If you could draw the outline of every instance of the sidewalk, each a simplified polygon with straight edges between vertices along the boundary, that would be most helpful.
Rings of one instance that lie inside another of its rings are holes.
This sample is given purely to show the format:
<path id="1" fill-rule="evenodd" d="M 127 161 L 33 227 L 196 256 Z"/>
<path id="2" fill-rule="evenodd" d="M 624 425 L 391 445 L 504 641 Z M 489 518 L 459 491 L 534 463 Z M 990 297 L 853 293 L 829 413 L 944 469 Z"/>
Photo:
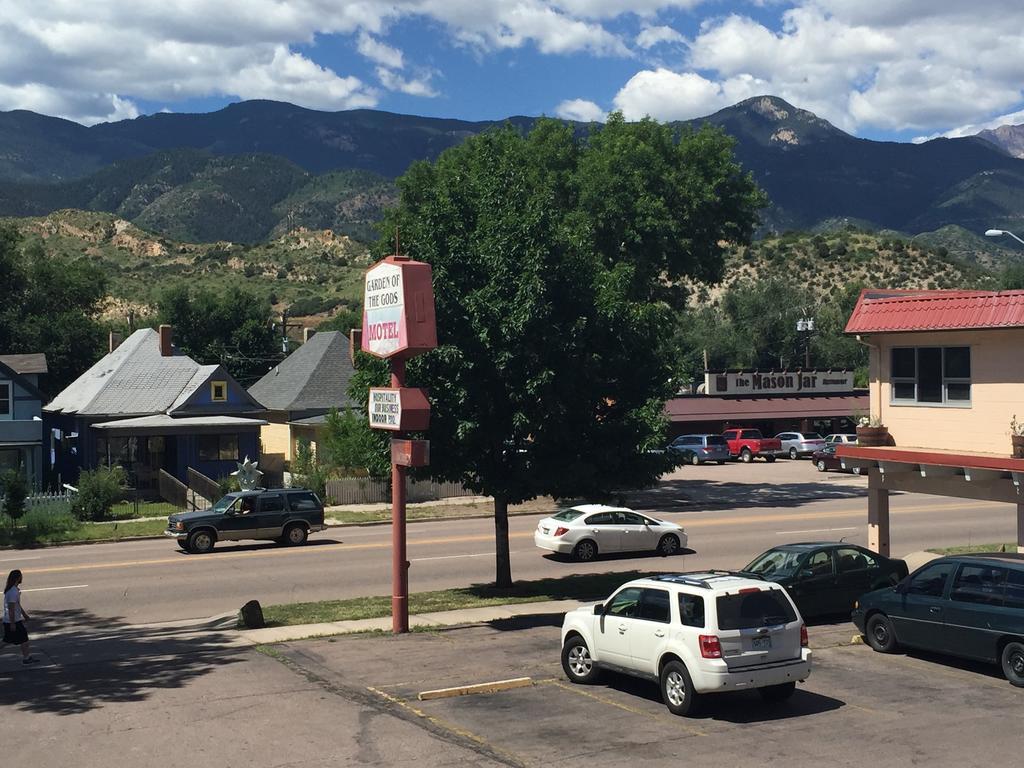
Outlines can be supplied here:
<path id="1" fill-rule="evenodd" d="M 592 604 L 599 601 L 556 600 L 455 610 L 414 615 L 409 615 L 409 629 L 454 626 L 483 623 L 520 617 L 564 613 L 583 605 Z M 253 630 L 235 630 L 235 634 L 240 641 L 254 645 L 270 644 L 317 637 L 378 631 L 390 632 L 392 628 L 392 618 L 387 616 L 379 618 L 266 628 Z"/>

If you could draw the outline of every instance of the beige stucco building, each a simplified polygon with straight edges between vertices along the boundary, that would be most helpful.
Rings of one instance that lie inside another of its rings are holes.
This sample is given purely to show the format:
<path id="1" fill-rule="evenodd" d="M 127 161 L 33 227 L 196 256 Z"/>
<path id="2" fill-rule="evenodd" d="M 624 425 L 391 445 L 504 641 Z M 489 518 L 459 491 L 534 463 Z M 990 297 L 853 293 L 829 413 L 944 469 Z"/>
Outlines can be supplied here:
<path id="1" fill-rule="evenodd" d="M 856 467 L 869 475 L 869 546 L 882 553 L 889 553 L 889 493 L 903 491 L 1002 502 L 1016 506 L 1018 550 L 1024 552 L 1024 459 L 1012 456 L 1011 421 L 1016 416 L 1024 422 L 1024 291 L 867 291 L 862 292 L 845 330 L 870 348 L 870 415 L 888 429 L 890 446 L 882 447 L 859 445 L 841 447 L 837 452 L 847 466 Z"/>

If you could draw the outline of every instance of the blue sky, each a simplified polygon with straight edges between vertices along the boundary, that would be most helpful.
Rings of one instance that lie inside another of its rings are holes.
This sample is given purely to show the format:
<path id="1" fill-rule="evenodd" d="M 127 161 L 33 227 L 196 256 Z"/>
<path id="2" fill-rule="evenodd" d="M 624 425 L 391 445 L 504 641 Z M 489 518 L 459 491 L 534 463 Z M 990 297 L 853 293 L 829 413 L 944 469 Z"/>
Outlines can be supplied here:
<path id="1" fill-rule="evenodd" d="M 475 120 L 545 114 L 577 119 L 601 119 L 614 108 L 634 120 L 647 115 L 664 120 L 696 118 L 754 95 L 775 94 L 861 137 L 900 140 L 973 133 L 982 127 L 1023 122 L 1024 4 L 1016 0 L 731 0 L 173 0 L 89 0 L 0 0 L 0 109 L 24 108 L 89 124 L 160 111 L 209 111 L 241 99 L 270 98 L 326 110 L 368 107 L 404 113 Z"/>

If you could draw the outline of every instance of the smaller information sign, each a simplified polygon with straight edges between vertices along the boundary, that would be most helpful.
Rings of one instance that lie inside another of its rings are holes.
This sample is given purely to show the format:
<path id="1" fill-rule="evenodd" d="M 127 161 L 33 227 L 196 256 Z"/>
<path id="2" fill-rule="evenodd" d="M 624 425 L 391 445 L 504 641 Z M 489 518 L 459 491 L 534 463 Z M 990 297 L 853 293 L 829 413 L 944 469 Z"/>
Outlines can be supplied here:
<path id="1" fill-rule="evenodd" d="M 401 429 L 401 415 L 402 411 L 401 390 L 396 388 L 369 389 L 369 402 L 368 406 L 369 418 L 369 423 L 372 428 L 385 429 L 397 431 Z"/>

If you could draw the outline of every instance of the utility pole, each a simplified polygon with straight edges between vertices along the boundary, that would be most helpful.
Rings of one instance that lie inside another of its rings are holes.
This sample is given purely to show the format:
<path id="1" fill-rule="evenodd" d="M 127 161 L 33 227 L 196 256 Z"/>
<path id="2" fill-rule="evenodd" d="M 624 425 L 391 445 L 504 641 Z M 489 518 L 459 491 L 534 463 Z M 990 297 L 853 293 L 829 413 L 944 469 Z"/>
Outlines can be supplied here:
<path id="1" fill-rule="evenodd" d="M 282 353 L 287 355 L 289 351 L 289 343 L 288 332 L 289 328 L 295 328 L 297 329 L 303 326 L 299 323 L 288 323 L 288 310 L 282 310 L 280 324 L 282 347 Z M 274 326 L 275 331 L 278 325 L 276 322 Z"/>

